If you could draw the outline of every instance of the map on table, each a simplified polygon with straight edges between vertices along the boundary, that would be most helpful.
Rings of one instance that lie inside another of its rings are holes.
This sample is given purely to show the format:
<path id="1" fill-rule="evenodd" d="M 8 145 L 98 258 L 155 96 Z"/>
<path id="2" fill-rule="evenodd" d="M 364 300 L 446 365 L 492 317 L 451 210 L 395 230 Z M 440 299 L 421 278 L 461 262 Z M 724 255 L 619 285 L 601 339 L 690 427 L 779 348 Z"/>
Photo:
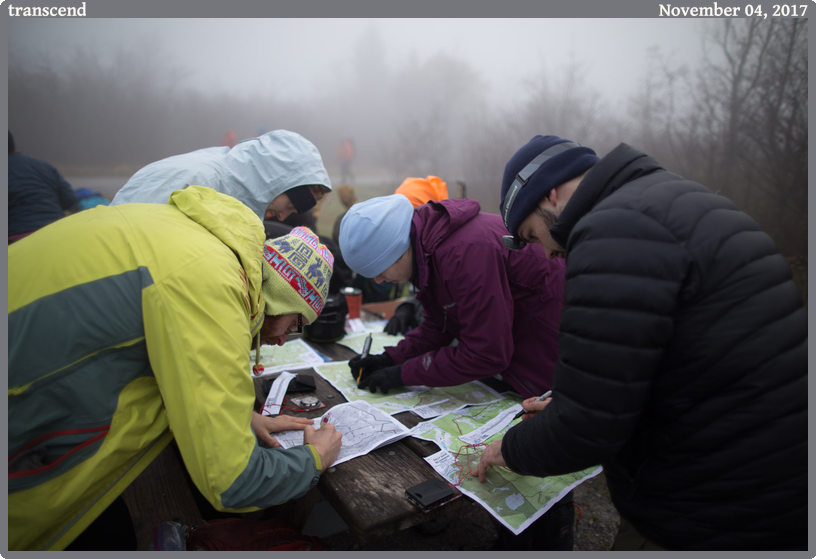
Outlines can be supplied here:
<path id="1" fill-rule="evenodd" d="M 464 446 L 476 444 L 483 442 L 489 443 L 499 439 L 496 434 L 505 432 L 511 423 L 516 424 L 521 420 L 513 421 L 513 417 L 521 410 L 521 404 L 523 400 L 520 396 L 510 393 L 506 393 L 503 400 L 485 405 L 473 406 L 420 423 L 413 428 L 411 436 L 434 442 L 444 450 L 456 453 Z"/>
<path id="2" fill-rule="evenodd" d="M 418 425 L 412 430 L 412 436 L 436 442 L 443 450 L 425 459 L 440 475 L 483 506 L 500 522 L 516 535 L 520 533 L 553 506 L 573 488 L 585 480 L 597 475 L 603 470 L 599 465 L 578 472 L 544 478 L 518 475 L 503 467 L 493 467 L 488 470 L 487 480 L 483 483 L 468 473 L 477 469 L 481 453 L 487 445 L 502 438 L 509 427 L 521 421 L 511 419 L 521 408 L 522 398 L 508 395 L 507 400 L 484 406 L 471 407 Z"/>
<path id="3" fill-rule="evenodd" d="M 266 376 L 283 371 L 291 371 L 313 367 L 315 365 L 324 363 L 325 359 L 300 338 L 286 342 L 283 346 L 260 345 L 260 364 L 264 366 L 264 372 L 260 375 L 253 375 L 252 368 L 255 363 L 255 349 L 250 350 L 249 369 L 250 375 L 256 378 Z"/>
<path id="4" fill-rule="evenodd" d="M 373 355 L 377 355 L 383 353 L 385 347 L 392 346 L 396 346 L 405 337 L 401 335 L 392 336 L 380 331 L 371 331 L 372 339 L 372 344 L 368 354 Z M 369 333 L 359 333 L 355 334 L 347 335 L 336 343 L 347 347 L 361 355 L 365 341 Z"/>
<path id="5" fill-rule="evenodd" d="M 323 425 L 323 419 L 327 418 L 343 436 L 340 453 L 334 465 L 341 463 L 366 454 L 380 447 L 402 439 L 410 435 L 410 430 L 392 417 L 363 401 L 357 401 L 337 405 L 333 407 L 322 416 L 315 419 L 314 425 L 316 429 Z M 304 444 L 303 430 L 293 430 L 272 434 L 285 449 Z"/>
<path id="6" fill-rule="evenodd" d="M 391 390 L 386 395 L 380 392 L 372 393 L 368 390 L 358 388 L 355 380 L 352 376 L 347 362 L 333 362 L 315 366 L 314 369 L 343 395 L 349 402 L 362 400 L 389 414 L 411 411 L 425 419 L 435 417 L 461 409 L 469 405 L 482 404 L 501 400 L 505 397 L 479 381 L 475 381 L 456 386 L 431 388 L 414 386 Z"/>

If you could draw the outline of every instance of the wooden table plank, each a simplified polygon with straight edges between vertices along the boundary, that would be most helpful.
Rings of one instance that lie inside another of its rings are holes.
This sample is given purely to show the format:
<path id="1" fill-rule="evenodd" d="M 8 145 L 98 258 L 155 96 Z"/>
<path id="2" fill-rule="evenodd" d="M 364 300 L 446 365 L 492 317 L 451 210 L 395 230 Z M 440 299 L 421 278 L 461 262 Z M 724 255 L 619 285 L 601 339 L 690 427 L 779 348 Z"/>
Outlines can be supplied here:
<path id="1" fill-rule="evenodd" d="M 464 504 L 460 491 L 454 489 L 456 498 L 429 512 L 423 512 L 409 501 L 404 493 L 406 489 L 432 477 L 441 478 L 424 460 L 415 454 L 404 444 L 398 442 L 376 450 L 366 455 L 338 465 L 321 475 L 318 485 L 322 494 L 344 520 L 354 535 L 362 542 L 378 539 L 441 516 L 446 516 Z"/>

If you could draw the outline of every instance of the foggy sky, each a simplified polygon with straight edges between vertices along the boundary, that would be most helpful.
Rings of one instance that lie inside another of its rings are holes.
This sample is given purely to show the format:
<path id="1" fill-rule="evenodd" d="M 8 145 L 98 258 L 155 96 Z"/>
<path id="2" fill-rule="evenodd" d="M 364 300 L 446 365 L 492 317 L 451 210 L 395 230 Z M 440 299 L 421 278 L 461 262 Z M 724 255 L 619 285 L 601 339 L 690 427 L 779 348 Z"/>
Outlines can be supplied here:
<path id="1" fill-rule="evenodd" d="M 270 94 L 281 100 L 298 100 L 331 92 L 332 87 L 349 79 L 355 46 L 365 34 L 375 30 L 383 44 L 387 66 L 403 65 L 412 57 L 420 63 L 438 52 L 467 62 L 489 86 L 487 98 L 496 105 L 512 104 L 521 98 L 518 85 L 525 77 L 577 63 L 585 69 L 587 85 L 603 93 L 612 107 L 621 104 L 645 75 L 648 48 L 658 44 L 663 55 L 690 64 L 699 59 L 703 21 L 684 19 L 456 19 L 62 19 L 16 18 L 9 20 L 9 56 L 33 60 L 43 56 L 54 61 L 71 54 L 77 46 L 91 49 L 103 58 L 119 49 L 156 48 L 166 56 L 168 71 L 182 73 L 184 85 L 205 93 Z"/>

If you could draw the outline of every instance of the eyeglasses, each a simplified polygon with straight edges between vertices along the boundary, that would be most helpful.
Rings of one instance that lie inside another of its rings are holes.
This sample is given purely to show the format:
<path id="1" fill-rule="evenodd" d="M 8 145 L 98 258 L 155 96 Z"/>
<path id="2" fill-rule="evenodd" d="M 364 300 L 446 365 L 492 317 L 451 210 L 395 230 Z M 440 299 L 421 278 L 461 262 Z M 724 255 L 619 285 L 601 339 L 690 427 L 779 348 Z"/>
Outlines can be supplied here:
<path id="1" fill-rule="evenodd" d="M 297 328 L 294 332 L 291 328 L 287 328 L 286 332 L 284 332 L 288 335 L 294 333 L 302 333 L 303 331 L 303 319 L 302 314 L 298 313 L 297 318 Z"/>

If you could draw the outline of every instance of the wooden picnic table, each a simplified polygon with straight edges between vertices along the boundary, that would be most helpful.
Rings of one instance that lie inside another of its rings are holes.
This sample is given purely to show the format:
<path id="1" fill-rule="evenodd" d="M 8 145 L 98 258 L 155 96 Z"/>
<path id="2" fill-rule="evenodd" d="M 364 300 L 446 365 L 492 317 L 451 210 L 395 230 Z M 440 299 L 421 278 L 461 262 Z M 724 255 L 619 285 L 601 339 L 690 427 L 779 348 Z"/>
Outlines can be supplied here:
<path id="1" fill-rule="evenodd" d="M 330 468 L 322 474 L 317 487 L 322 495 L 331 505 L 362 544 L 451 513 L 464 504 L 461 493 L 454 487 L 455 498 L 430 512 L 424 512 L 407 500 L 405 489 L 431 478 L 441 478 L 423 458 L 439 451 L 437 444 L 408 437 L 367 454 Z M 296 415 L 311 418 L 319 417 L 335 405 L 346 402 L 342 394 L 312 369 L 298 371 L 315 377 L 316 391 L 306 393 L 292 393 L 293 397 L 311 395 L 326 403 L 328 407 L 306 412 L 288 412 Z M 338 343 L 324 344 L 306 342 L 318 352 L 334 361 L 345 361 L 358 354 Z M 379 319 L 383 313 L 390 317 L 399 301 L 389 301 L 390 305 L 381 303 L 363 305 L 363 320 Z M 393 416 L 410 429 L 422 420 L 412 412 L 403 412 Z M 256 399 L 259 406 L 265 401 L 266 395 L 261 389 L 262 379 L 256 379 Z M 372 307 L 376 314 L 368 312 Z"/>
<path id="2" fill-rule="evenodd" d="M 404 493 L 407 488 L 433 477 L 442 479 L 423 458 L 437 452 L 439 448 L 434 443 L 409 437 L 334 467 L 322 473 L 317 487 L 302 497 L 282 505 L 286 516 L 302 528 L 320 494 L 328 501 L 362 544 L 454 512 L 465 503 L 458 490 L 454 499 L 429 512 L 423 512 L 409 501 Z M 122 494 L 130 510 L 137 536 L 139 550 L 145 550 L 152 539 L 152 527 L 166 521 L 174 521 L 189 527 L 200 525 L 206 520 L 191 491 L 187 475 L 175 444 L 171 443 Z M 346 401 L 342 394 L 310 368 L 296 372 L 314 375 L 316 390 L 302 395 L 314 395 L 328 407 L 306 412 L 287 412 L 303 417 L 314 418 L 323 414 L 329 408 Z M 348 360 L 356 355 L 354 351 L 336 343 L 320 344 L 306 341 L 318 352 L 334 361 Z M 374 320 L 392 315 L 399 300 L 363 306 L 363 320 Z M 422 420 L 409 411 L 393 416 L 410 429 Z M 263 377 L 255 380 L 257 411 L 267 398 L 262 389 Z M 257 519 L 263 514 L 251 513 L 246 518 Z"/>

